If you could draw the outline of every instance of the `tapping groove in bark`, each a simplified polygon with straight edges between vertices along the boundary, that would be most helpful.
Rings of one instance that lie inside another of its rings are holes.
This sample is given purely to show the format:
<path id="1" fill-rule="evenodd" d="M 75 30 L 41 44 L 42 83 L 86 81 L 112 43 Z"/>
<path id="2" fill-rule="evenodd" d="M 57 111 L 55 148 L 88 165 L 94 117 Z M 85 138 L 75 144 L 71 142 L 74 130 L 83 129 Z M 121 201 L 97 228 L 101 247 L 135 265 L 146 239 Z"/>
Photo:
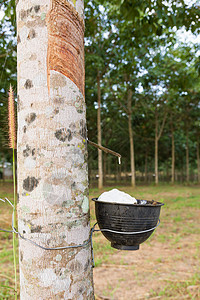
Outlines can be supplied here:
<path id="1" fill-rule="evenodd" d="M 70 3 L 65 0 L 52 0 L 51 8 L 47 16 L 48 40 L 47 65 L 47 72 L 48 90 L 50 94 L 50 70 L 57 71 L 72 80 L 77 86 L 80 90 L 84 96 L 84 45 L 83 41 L 84 31 L 84 25 L 83 21 L 75 10 Z"/>

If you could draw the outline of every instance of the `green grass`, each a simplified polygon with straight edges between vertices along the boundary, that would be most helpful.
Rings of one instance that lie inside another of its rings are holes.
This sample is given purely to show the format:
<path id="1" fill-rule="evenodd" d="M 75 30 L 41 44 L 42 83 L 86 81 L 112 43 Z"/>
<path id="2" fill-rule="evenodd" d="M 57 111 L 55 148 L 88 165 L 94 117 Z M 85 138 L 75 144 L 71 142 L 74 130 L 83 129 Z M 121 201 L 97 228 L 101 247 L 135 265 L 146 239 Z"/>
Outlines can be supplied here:
<path id="1" fill-rule="evenodd" d="M 9 286 L 9 281 L 7 280 L 3 283 L 5 284 L 0 283 L 0 300 L 10 299 L 14 298 L 14 288 Z"/>
<path id="2" fill-rule="evenodd" d="M 186 299 L 185 296 L 188 295 L 187 299 L 196 300 L 200 299 L 199 298 L 200 274 L 198 273 L 197 273 L 192 276 L 190 280 L 187 280 L 183 282 L 181 280 L 176 282 L 171 281 L 167 280 L 164 288 L 161 288 L 159 292 L 153 292 L 152 290 L 150 297 L 154 297 L 161 296 L 162 298 L 161 297 L 162 300 L 169 299 L 174 299 L 172 298 L 176 296 L 174 295 L 180 295 L 180 300 L 182 295 L 182 299 Z"/>
<path id="3" fill-rule="evenodd" d="M 150 252 L 155 242 L 160 245 L 160 249 L 167 246 L 170 251 L 170 255 L 166 258 L 159 254 L 154 261 L 155 266 L 161 266 L 170 263 L 185 262 L 190 258 L 197 267 L 199 263 L 199 250 L 200 244 L 199 240 L 200 228 L 199 224 L 200 194 L 200 187 L 196 186 L 166 185 L 157 186 L 152 185 L 148 186 L 139 186 L 134 189 L 130 187 L 115 187 L 130 194 L 138 199 L 155 200 L 165 203 L 161 210 L 161 223 L 159 227 L 145 243 Z M 161 297 L 162 300 L 169 299 L 192 299 L 197 300 L 199 296 L 195 294 L 194 287 L 200 285 L 200 272 L 194 267 L 194 273 L 188 280 L 182 281 L 182 278 L 178 278 L 177 281 L 160 281 L 160 288 L 151 292 L 151 286 L 149 286 L 150 297 Z M 0 232 L 0 261 L 1 267 L 0 276 L 0 300 L 9 299 L 13 299 L 14 276 L 12 246 L 12 235 L 8 233 Z M 96 268 L 106 265 L 122 265 L 126 267 L 129 263 L 126 259 L 126 252 L 113 249 L 101 233 L 94 233 L 93 238 L 94 256 Z M 121 279 L 112 288 L 108 285 L 101 293 L 112 298 L 116 299 L 117 292 L 121 287 L 126 279 L 122 274 Z M 0 201 L 0 214 L 7 217 L 9 221 L 1 224 L 1 216 L 0 219 L 0 227 L 6 226 L 9 230 L 11 220 L 12 208 L 7 204 Z M 0 198 L 8 197 L 12 202 L 13 198 L 11 181 L 3 185 L 0 182 Z M 137 286 L 142 286 L 142 276 L 137 266 L 131 265 L 132 275 L 137 282 Z M 101 191 L 95 188 L 90 190 L 90 199 L 97 197 L 104 191 L 112 189 L 107 187 Z M 90 200 L 91 226 L 96 222 L 94 202 Z M 193 249 L 192 255 L 188 259 L 187 250 L 192 247 Z M 121 252 L 121 259 L 116 260 L 114 255 Z M 147 263 L 148 257 L 144 258 L 144 263 Z M 156 277 L 156 276 L 156 272 L 151 275 Z M 172 270 L 171 275 L 176 272 Z M 153 263 L 150 259 L 148 263 Z"/>
<path id="4" fill-rule="evenodd" d="M 0 262 L 1 266 L 0 271 L 0 300 L 9 299 L 15 299 L 14 292 L 14 276 L 15 278 L 14 270 L 13 261 L 12 238 L 12 233 L 0 232 Z M 7 203 L 0 201 L 0 215 L 5 216 L 8 221 L 0 222 L 0 227 L 10 230 L 11 229 L 12 211 L 12 207 Z M 4 199 L 6 197 L 13 202 L 13 186 L 12 181 L 9 180 L 4 183 L 0 182 L 0 198 Z M 17 252 L 17 258 L 18 256 L 18 250 Z"/>

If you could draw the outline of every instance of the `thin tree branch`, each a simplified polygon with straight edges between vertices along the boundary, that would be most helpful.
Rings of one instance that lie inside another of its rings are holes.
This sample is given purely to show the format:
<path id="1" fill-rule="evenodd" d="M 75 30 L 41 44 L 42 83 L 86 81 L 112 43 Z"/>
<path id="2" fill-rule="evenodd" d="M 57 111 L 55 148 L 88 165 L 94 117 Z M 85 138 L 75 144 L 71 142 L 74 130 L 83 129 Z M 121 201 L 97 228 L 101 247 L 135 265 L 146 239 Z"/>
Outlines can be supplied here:
<path id="1" fill-rule="evenodd" d="M 167 116 L 167 111 L 166 111 L 164 116 L 162 124 L 157 138 L 159 140 L 162 134 L 166 120 Z"/>

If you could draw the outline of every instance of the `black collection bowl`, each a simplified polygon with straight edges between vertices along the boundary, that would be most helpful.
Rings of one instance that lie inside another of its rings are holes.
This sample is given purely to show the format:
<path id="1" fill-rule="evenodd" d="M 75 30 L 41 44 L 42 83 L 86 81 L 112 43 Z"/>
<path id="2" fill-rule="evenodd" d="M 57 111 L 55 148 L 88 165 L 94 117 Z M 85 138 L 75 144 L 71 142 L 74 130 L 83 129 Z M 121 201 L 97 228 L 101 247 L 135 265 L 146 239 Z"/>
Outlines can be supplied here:
<path id="1" fill-rule="evenodd" d="M 137 200 L 137 204 L 122 204 L 109 202 L 99 201 L 97 197 L 92 199 L 95 203 L 95 209 L 96 217 L 98 225 L 101 230 L 108 229 L 112 231 L 116 231 L 121 233 L 117 233 L 108 231 L 102 231 L 102 234 L 111 242 L 111 246 L 118 249 L 125 250 L 138 250 L 140 244 L 147 240 L 153 232 L 158 223 L 159 219 L 161 206 L 165 204 L 153 201 L 145 201 L 145 205 L 143 200 Z M 135 234 L 126 234 L 130 232 L 139 232 Z M 140 231 L 147 231 L 148 232 L 142 232 Z"/>

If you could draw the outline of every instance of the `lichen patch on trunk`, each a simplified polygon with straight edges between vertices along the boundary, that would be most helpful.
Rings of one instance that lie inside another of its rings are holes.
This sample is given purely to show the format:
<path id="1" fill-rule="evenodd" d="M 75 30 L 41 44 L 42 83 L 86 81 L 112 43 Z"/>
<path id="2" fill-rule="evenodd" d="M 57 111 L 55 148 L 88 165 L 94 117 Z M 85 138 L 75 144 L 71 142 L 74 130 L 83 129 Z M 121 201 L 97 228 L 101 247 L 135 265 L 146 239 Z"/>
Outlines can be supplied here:
<path id="1" fill-rule="evenodd" d="M 29 176 L 25 179 L 24 179 L 23 183 L 23 187 L 26 191 L 31 192 L 36 188 L 39 182 L 39 180 L 34 177 L 29 177 Z"/>
<path id="2" fill-rule="evenodd" d="M 70 281 L 70 276 L 64 276 L 67 278 L 64 278 L 61 280 L 58 279 L 56 274 L 55 273 L 54 269 L 50 268 L 48 269 L 42 270 L 40 274 L 39 273 L 40 281 L 41 286 L 47 287 L 51 286 L 52 289 L 53 287 L 54 292 L 58 292 L 57 291 L 61 292 L 66 290 L 69 289 L 71 280 Z"/>
<path id="3" fill-rule="evenodd" d="M 89 209 L 89 200 L 85 195 L 82 203 L 82 207 L 81 205 L 82 209 L 82 210 L 84 214 L 88 213 Z"/>

